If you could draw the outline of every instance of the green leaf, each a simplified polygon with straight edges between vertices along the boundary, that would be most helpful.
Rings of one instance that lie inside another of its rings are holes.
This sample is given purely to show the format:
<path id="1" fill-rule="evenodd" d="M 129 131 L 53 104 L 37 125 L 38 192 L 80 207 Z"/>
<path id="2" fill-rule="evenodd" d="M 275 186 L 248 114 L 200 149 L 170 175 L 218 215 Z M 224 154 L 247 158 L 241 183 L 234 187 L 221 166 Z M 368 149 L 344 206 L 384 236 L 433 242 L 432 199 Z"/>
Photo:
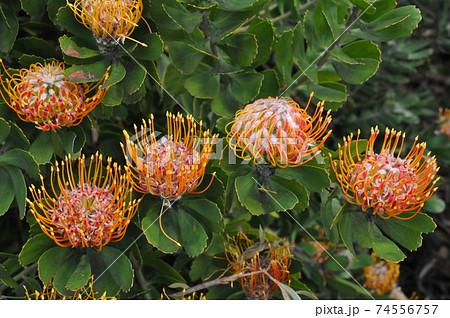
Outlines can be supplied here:
<path id="1" fill-rule="evenodd" d="M 325 188 L 330 187 L 330 180 L 328 174 L 325 169 L 318 167 L 306 164 L 298 167 L 293 167 L 281 168 L 276 170 L 276 175 L 289 179 L 292 179 L 298 181 L 311 191 L 321 192 Z"/>
<path id="2" fill-rule="evenodd" d="M 19 255 L 19 260 L 22 266 L 26 266 L 37 261 L 44 252 L 55 246 L 54 241 L 45 234 L 41 233 L 31 238 L 25 243 Z"/>
<path id="3" fill-rule="evenodd" d="M 350 43 L 342 48 L 336 47 L 331 51 L 331 55 L 336 59 L 333 63 L 334 67 L 343 80 L 344 80 L 351 84 L 360 84 L 366 81 L 377 72 L 381 59 L 381 52 L 376 44 L 367 40 L 363 40 Z"/>
<path id="4" fill-rule="evenodd" d="M 56 20 L 54 22 L 63 27 L 70 32 L 76 35 L 87 38 L 91 37 L 92 35 L 91 31 L 84 27 L 84 25 L 80 24 L 76 19 L 73 12 L 67 4 L 66 6 L 59 8 L 56 15 Z M 53 5 L 58 6 L 58 2 Z M 50 10 L 49 15 L 50 17 Z"/>
<path id="5" fill-rule="evenodd" d="M 21 220 L 25 214 L 26 202 L 27 188 L 24 177 L 21 170 L 19 168 L 9 167 L 7 171 L 10 177 L 15 194 L 15 198 L 17 205 L 19 209 L 19 216 Z"/>
<path id="6" fill-rule="evenodd" d="M 298 200 L 298 202 L 292 210 L 294 210 L 297 212 L 301 212 L 306 209 L 309 205 L 309 193 L 307 189 L 300 183 L 296 181 L 284 179 L 276 175 L 272 175 L 270 179 L 274 181 L 288 189 L 292 192 L 294 193 Z"/>
<path id="7" fill-rule="evenodd" d="M 99 56 L 99 52 L 85 47 L 81 47 L 78 45 L 70 38 L 66 35 L 65 35 L 61 37 L 60 36 L 59 41 L 62 52 L 68 56 L 83 59 L 91 58 L 92 57 Z"/>
<path id="8" fill-rule="evenodd" d="M 387 219 L 377 218 L 375 222 L 385 234 L 387 234 L 390 238 L 411 251 L 415 250 L 421 246 L 422 242 L 422 233 L 428 233 L 433 232 L 437 225 L 433 221 L 433 219 L 425 214 L 419 213 L 411 219 L 407 220 L 403 220 L 392 217 L 393 218 Z M 404 217 L 408 217 L 408 215 L 412 215 L 412 212 L 405 212 L 400 216 Z"/>
<path id="9" fill-rule="evenodd" d="M 195 28 L 202 20 L 202 15 L 196 12 L 194 13 L 188 11 L 183 5 L 176 1 L 168 1 L 162 4 L 162 7 L 165 13 L 178 25 L 187 32 L 191 33 Z"/>
<path id="10" fill-rule="evenodd" d="M 80 260 L 81 255 L 79 250 L 76 249 L 66 248 L 69 249 L 68 256 L 63 260 L 59 266 L 56 266 L 53 280 L 52 282 L 58 292 L 63 295 L 68 296 L 72 296 L 73 292 L 66 287 L 67 284 L 73 274 L 76 270 Z"/>
<path id="11" fill-rule="evenodd" d="M 81 288 L 87 284 L 90 278 L 91 274 L 91 269 L 88 257 L 87 255 L 82 255 L 80 261 L 70 276 L 66 284 L 66 288 L 70 290 L 74 291 Z"/>
<path id="12" fill-rule="evenodd" d="M 142 60 L 148 61 L 152 61 L 156 60 L 161 57 L 163 50 L 163 43 L 161 37 L 156 33 L 151 33 L 146 35 L 139 39 L 139 41 L 145 43 L 147 47 L 140 45 L 133 51 L 132 55 L 136 58 Z"/>
<path id="13" fill-rule="evenodd" d="M 212 40 L 216 42 L 221 40 L 232 33 L 246 22 L 249 18 L 253 16 L 253 13 L 249 11 L 245 12 L 234 12 L 222 10 L 216 10 L 212 20 L 213 24 L 212 33 Z"/>
<path id="14" fill-rule="evenodd" d="M 266 214 L 272 212 L 285 211 L 294 208 L 298 202 L 298 198 L 289 190 L 284 187 L 276 180 L 270 180 L 269 184 L 262 187 L 263 186 L 258 185 L 257 180 L 251 175 L 244 175 L 236 178 L 235 183 L 235 187 L 238 197 L 238 199 L 242 206 L 246 207 L 252 215 L 257 215 Z"/>
<path id="15" fill-rule="evenodd" d="M 219 96 L 214 99 L 211 104 L 211 108 L 213 112 L 217 115 L 222 116 L 233 116 L 238 109 L 240 109 L 240 104 L 233 96 L 230 89 L 230 86 L 225 87 L 227 88 L 221 90 Z"/>
<path id="16" fill-rule="evenodd" d="M 188 92 L 193 96 L 198 98 L 207 99 L 212 99 L 218 96 L 220 92 L 220 75 L 212 75 L 212 68 L 205 64 L 201 64 L 195 74 L 187 79 L 185 83 L 185 87 Z"/>
<path id="17" fill-rule="evenodd" d="M 174 64 L 182 73 L 186 75 L 191 74 L 195 71 L 198 65 L 205 55 L 193 48 L 186 43 L 181 41 L 171 41 L 166 43 L 168 48 L 170 58 Z"/>
<path id="18" fill-rule="evenodd" d="M 4 3 L 0 3 L 0 53 L 6 53 L 10 51 L 14 44 L 19 30 L 19 25 L 16 14 L 6 5 Z"/>
<path id="19" fill-rule="evenodd" d="M 231 90 L 234 98 L 241 103 L 244 104 L 251 101 L 256 97 L 260 90 L 264 76 L 264 75 L 254 72 L 246 72 L 244 73 L 230 74 Z"/>
<path id="20" fill-rule="evenodd" d="M 361 30 L 354 30 L 355 35 L 362 38 L 374 41 L 388 41 L 410 34 L 415 29 L 416 29 L 421 19 L 420 11 L 414 6 L 404 6 L 395 9 L 385 14 L 368 24 L 364 24 L 361 26 Z"/>
<path id="21" fill-rule="evenodd" d="M 204 251 L 207 245 L 207 235 L 201 224 L 193 217 L 187 213 L 180 207 L 176 212 L 179 230 L 180 243 L 184 248 L 189 256 L 193 257 L 196 256 Z"/>
<path id="22" fill-rule="evenodd" d="M 373 6 L 376 10 L 376 12 L 374 13 L 370 13 L 370 14 L 367 12 L 361 16 L 361 20 L 365 21 L 366 22 L 370 22 L 380 17 L 395 8 L 397 4 L 396 0 L 375 0 L 377 1 L 373 2 Z"/>
<path id="23" fill-rule="evenodd" d="M 6 213 L 14 199 L 15 196 L 11 182 L 8 172 L 4 169 L 0 167 L 0 216 Z"/>
<path id="24" fill-rule="evenodd" d="M 15 288 L 19 285 L 13 280 L 15 279 L 11 278 L 7 271 L 7 270 L 1 263 L 0 266 L 0 281 L 11 288 Z"/>
<path id="25" fill-rule="evenodd" d="M 259 93 L 258 94 L 255 98 L 255 100 L 258 99 L 271 97 L 276 96 L 278 96 L 279 92 L 280 84 L 276 71 L 273 69 L 268 69 L 270 70 L 265 70 L 259 73 L 263 75 L 264 76 Z"/>
<path id="26" fill-rule="evenodd" d="M 54 153 L 53 144 L 51 134 L 51 132 L 41 132 L 40 134 L 32 144 L 29 150 L 31 154 L 35 159 L 38 164 L 44 164 L 49 163 Z"/>
<path id="27" fill-rule="evenodd" d="M 265 4 L 268 0 L 219 0 L 218 3 L 218 8 L 222 10 L 236 11 L 247 10 L 252 9 L 250 8 L 256 9 L 260 6 Z"/>
<path id="28" fill-rule="evenodd" d="M 362 0 L 350 0 L 351 4 L 352 3 L 359 8 L 366 14 L 372 15 L 376 12 L 376 8 L 373 4 L 374 1 Z"/>
<path id="29" fill-rule="evenodd" d="M 6 152 L 0 156 L 0 166 L 11 166 L 23 169 L 25 171 L 33 178 L 38 178 L 39 174 L 39 168 L 37 163 L 34 159 L 29 152 L 21 149 L 13 149 Z"/>
<path id="30" fill-rule="evenodd" d="M 102 264 L 104 267 L 103 272 L 106 270 L 110 276 L 112 276 L 114 282 L 119 286 L 122 291 L 126 292 L 130 290 L 133 284 L 134 275 L 131 262 L 126 255 L 125 255 L 119 250 L 115 248 L 104 246 L 101 251 L 93 252 L 102 260 Z M 94 277 L 97 278 L 98 274 Z"/>
<path id="31" fill-rule="evenodd" d="M 337 103 L 342 103 L 346 101 L 348 96 L 347 89 L 346 85 L 340 83 L 332 82 L 323 82 L 317 85 L 310 81 L 307 81 L 307 92 L 314 92 L 314 96 L 320 100 L 326 101 L 325 108 L 330 109 L 338 109 L 334 107 L 330 107 L 331 103 L 336 102 Z M 328 104 L 327 102 L 332 102 Z"/>
<path id="32" fill-rule="evenodd" d="M 115 106 L 120 105 L 124 97 L 125 92 L 124 88 L 124 84 L 123 86 L 122 83 L 111 86 L 108 90 L 108 91 L 102 101 L 102 105 L 103 104 L 107 106 Z"/>
<path id="33" fill-rule="evenodd" d="M 57 16 L 58 10 L 66 5 L 66 0 L 48 0 L 47 6 L 47 10 L 49 18 L 54 24 L 57 24 Z"/>
<path id="34" fill-rule="evenodd" d="M 9 134 L 10 132 L 11 127 L 10 126 L 3 118 L 0 118 L 0 143 L 2 143 Z"/>
<path id="35" fill-rule="evenodd" d="M 206 199 L 192 199 L 188 200 L 186 199 L 181 202 L 182 207 L 185 211 L 190 212 L 191 215 L 209 230 L 213 233 L 218 233 L 223 231 L 223 220 L 222 215 L 219 208 L 217 204 Z"/>
<path id="36" fill-rule="evenodd" d="M 271 55 L 273 43 L 275 38 L 275 29 L 273 24 L 270 19 L 266 19 L 256 18 L 248 28 L 247 33 L 255 35 L 257 44 L 257 54 L 252 64 L 252 68 L 260 65 L 267 61 Z"/>
<path id="37" fill-rule="evenodd" d="M 288 31 L 284 31 L 280 37 L 279 37 L 278 41 L 275 45 L 276 68 L 280 75 L 280 77 L 284 83 L 288 83 L 291 81 L 291 77 L 293 65 L 293 39 L 294 33 L 293 29 Z"/>
<path id="38" fill-rule="evenodd" d="M 26 13 L 34 18 L 40 18 L 44 15 L 47 2 L 47 0 L 20 0 L 21 2 L 21 6 L 22 8 Z"/>
<path id="39" fill-rule="evenodd" d="M 226 54 L 230 60 L 231 64 L 235 64 L 241 66 L 250 66 L 256 58 L 258 50 L 257 39 L 254 34 L 246 33 L 239 33 L 237 34 L 233 34 L 227 37 L 222 41 L 220 42 L 219 46 Z"/>
<path id="40" fill-rule="evenodd" d="M 89 64 L 74 66 L 65 69 L 65 73 L 67 80 L 78 83 L 82 83 L 89 82 L 98 81 L 102 79 L 107 69 L 108 65 L 106 61 L 102 60 L 91 64 Z"/>
<path id="41" fill-rule="evenodd" d="M 38 268 L 39 276 L 41 280 L 44 284 L 48 284 L 56 273 L 66 261 L 76 253 L 77 255 L 77 250 L 69 248 L 65 248 L 57 246 L 59 247 L 54 247 L 48 250 L 41 255 L 38 261 Z"/>
<path id="42" fill-rule="evenodd" d="M 182 275 L 175 269 L 171 266 L 165 262 L 159 259 L 152 259 L 152 261 L 148 264 L 159 272 L 157 273 L 161 275 L 164 277 L 164 281 L 166 284 L 169 283 L 186 283 L 186 281 Z"/>
<path id="43" fill-rule="evenodd" d="M 375 223 L 368 221 L 361 211 L 354 211 L 352 205 L 346 205 L 347 207 L 342 212 L 342 214 L 337 222 L 339 233 L 346 247 L 347 247 L 354 257 L 356 257 L 355 251 L 353 247 L 353 240 L 357 242 L 360 246 L 367 248 L 372 248 L 375 253 L 382 258 L 394 262 L 398 262 L 404 259 L 406 256 L 395 243 L 386 237 L 382 233 Z"/>
<path id="44" fill-rule="evenodd" d="M 111 87 L 112 86 L 120 82 L 125 77 L 126 73 L 127 73 L 125 68 L 122 63 L 118 62 L 116 62 L 111 65 L 111 68 L 109 72 L 109 76 L 105 83 L 101 86 L 102 89 Z"/>
<path id="45" fill-rule="evenodd" d="M 160 207 L 153 207 L 148 211 L 147 216 L 142 219 L 142 229 L 149 243 L 157 248 L 161 251 L 165 253 L 174 253 L 180 248 L 177 244 L 168 239 L 160 229 L 159 221 Z M 169 209 L 162 214 L 161 221 L 164 232 L 168 235 L 173 239 L 179 242 L 178 233 L 178 223 L 175 210 Z"/>
<path id="46" fill-rule="evenodd" d="M 127 70 L 125 78 L 123 80 L 124 87 L 125 89 L 125 93 L 130 94 L 130 95 L 138 91 L 138 90 L 143 84 L 147 74 L 146 70 L 144 66 L 134 62 L 130 63 L 126 63 L 126 67 Z"/>
<path id="47" fill-rule="evenodd" d="M 423 209 L 431 213 L 441 213 L 445 211 L 446 206 L 445 201 L 436 196 L 433 196 L 426 200 Z"/>

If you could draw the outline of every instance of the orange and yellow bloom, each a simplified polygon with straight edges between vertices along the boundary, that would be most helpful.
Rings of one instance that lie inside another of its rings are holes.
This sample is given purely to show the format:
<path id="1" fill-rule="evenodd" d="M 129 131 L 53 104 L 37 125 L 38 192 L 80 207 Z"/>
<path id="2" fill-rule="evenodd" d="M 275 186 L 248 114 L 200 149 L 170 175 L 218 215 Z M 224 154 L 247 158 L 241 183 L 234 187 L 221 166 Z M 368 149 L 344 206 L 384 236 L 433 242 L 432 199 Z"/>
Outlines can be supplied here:
<path id="1" fill-rule="evenodd" d="M 446 110 L 440 109 L 439 112 L 440 132 L 450 137 L 450 109 L 444 109 Z"/>
<path id="2" fill-rule="evenodd" d="M 45 188 L 43 176 L 41 176 L 42 185 L 39 190 L 33 185 L 29 188 L 34 201 L 27 200 L 36 219 L 44 233 L 54 240 L 56 244 L 63 247 L 67 246 L 93 248 L 100 250 L 105 245 L 122 239 L 130 222 L 136 211 L 139 201 L 131 199 L 132 191 L 130 171 L 126 167 L 125 174 L 121 174 L 121 168 L 108 157 L 106 167 L 102 164 L 102 156 L 98 154 L 91 157 L 89 164 L 87 164 L 84 156 L 79 157 L 77 169 L 73 169 L 70 154 L 59 165 L 57 161 L 55 167 L 51 169 L 51 183 L 49 191 Z"/>
<path id="3" fill-rule="evenodd" d="M 157 140 L 154 127 L 154 120 L 153 115 L 147 124 L 144 120 L 140 132 L 135 125 L 135 137 L 131 138 L 124 130 L 126 144 L 122 148 L 128 164 L 133 171 L 134 179 L 133 185 L 136 190 L 143 193 L 149 193 L 159 196 L 164 199 L 173 200 L 179 199 L 183 194 L 192 193 L 200 193 L 206 190 L 209 186 L 199 192 L 194 192 L 203 180 L 206 166 L 210 158 L 217 135 L 210 136 L 209 130 L 203 131 L 201 121 L 198 128 L 193 116 L 189 116 L 185 119 L 181 114 L 175 115 L 166 113 L 167 120 L 168 134 Z"/>
<path id="4" fill-rule="evenodd" d="M 383 295 L 389 293 L 396 287 L 398 279 L 400 272 L 400 265 L 389 261 L 380 260 L 375 254 L 372 254 L 373 261 L 371 265 L 364 268 L 364 276 L 365 282 L 364 286 L 370 289 L 370 290 L 378 295 Z"/>
<path id="5" fill-rule="evenodd" d="M 115 300 L 115 297 L 107 297 L 105 291 L 100 297 L 96 297 L 98 293 L 94 292 L 93 285 L 94 278 L 92 276 L 89 281 L 89 285 L 80 289 L 75 291 L 73 295 L 69 297 L 59 294 L 56 289 L 51 282 L 49 284 L 45 284 L 42 289 L 42 292 L 36 291 L 31 294 L 25 289 L 26 298 L 29 300 Z"/>
<path id="6" fill-rule="evenodd" d="M 276 98 L 260 99 L 248 105 L 243 109 L 236 112 L 234 120 L 227 126 L 228 140 L 230 146 L 238 158 L 247 159 L 249 155 L 254 163 L 269 163 L 273 166 L 285 167 L 302 165 L 316 156 L 331 132 L 327 130 L 331 120 L 330 111 L 323 116 L 323 101 L 318 104 L 313 115 L 308 115 L 307 110 L 312 99 L 312 94 L 305 109 L 301 108 L 298 104 L 292 101 Z"/>
<path id="7" fill-rule="evenodd" d="M 290 282 L 290 275 L 289 268 L 291 263 L 290 244 L 284 241 L 279 244 L 271 243 L 264 249 L 258 249 L 260 242 L 256 243 L 248 238 L 244 233 L 239 232 L 226 247 L 226 256 L 235 274 L 243 274 L 239 279 L 243 290 L 248 297 L 252 299 L 271 299 L 276 291 L 279 289 L 278 283 L 283 283 Z"/>
<path id="8" fill-rule="evenodd" d="M 438 180 L 435 176 L 438 170 L 435 157 L 428 153 L 424 155 L 427 143 L 417 143 L 417 136 L 409 152 L 404 158 L 400 158 L 403 148 L 405 135 L 392 129 L 386 129 L 384 140 L 380 152 L 375 152 L 374 145 L 379 133 L 378 128 L 371 128 L 371 134 L 363 154 L 359 154 L 360 146 L 359 131 L 355 142 L 356 146 L 352 145 L 353 134 L 344 139 L 344 147 L 339 146 L 339 159 L 332 164 L 338 180 L 349 203 L 361 205 L 363 211 L 369 210 L 375 215 L 377 214 L 383 218 L 395 217 L 401 219 L 409 219 L 416 215 L 421 209 L 426 201 L 436 190 L 435 184 Z M 411 211 L 416 212 L 410 216 L 403 218 L 400 214 Z M 356 156 L 351 150 L 356 148 Z M 395 153 L 399 145 L 398 154 Z"/>
<path id="9" fill-rule="evenodd" d="M 46 131 L 51 130 L 56 131 L 56 129 L 65 126 L 74 126 L 79 124 L 87 114 L 91 112 L 102 100 L 106 93 L 107 89 L 98 89 L 96 93 L 89 97 L 87 95 L 96 88 L 101 83 L 98 82 L 93 85 L 69 82 L 64 73 L 64 64 L 56 62 L 40 64 L 40 63 L 33 64 L 27 69 L 22 69 L 19 73 L 11 75 L 6 70 L 2 60 L 0 60 L 8 78 L 4 80 L 0 78 L 3 89 L 7 93 L 6 97 L 0 88 L 1 95 L 10 108 L 14 110 L 21 120 L 34 123 L 39 128 Z"/>
<path id="10" fill-rule="evenodd" d="M 120 43 L 124 43 L 125 39 L 135 40 L 129 37 L 134 30 L 141 17 L 143 8 L 143 4 L 142 0 L 77 0 L 72 4 L 68 2 L 69 7 L 71 8 L 79 22 L 92 31 L 98 44 L 103 47 L 116 46 Z"/>

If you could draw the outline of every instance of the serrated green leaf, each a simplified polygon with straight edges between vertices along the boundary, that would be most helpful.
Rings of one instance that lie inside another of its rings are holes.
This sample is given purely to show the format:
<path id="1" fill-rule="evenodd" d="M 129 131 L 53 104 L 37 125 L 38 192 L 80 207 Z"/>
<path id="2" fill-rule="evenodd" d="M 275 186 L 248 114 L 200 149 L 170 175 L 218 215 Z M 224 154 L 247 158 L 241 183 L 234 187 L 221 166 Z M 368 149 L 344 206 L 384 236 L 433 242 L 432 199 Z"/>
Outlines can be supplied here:
<path id="1" fill-rule="evenodd" d="M 218 96 L 220 92 L 220 75 L 212 75 L 212 68 L 204 64 L 201 64 L 195 74 L 186 79 L 185 84 L 184 84 L 187 91 L 193 96 L 198 98 L 207 99 L 212 99 Z"/>
<path id="2" fill-rule="evenodd" d="M 165 253 L 174 253 L 180 248 L 177 244 L 167 238 L 161 230 L 159 222 L 160 207 L 153 207 L 148 211 L 147 216 L 142 219 L 142 229 L 149 243 L 156 247 L 161 251 Z M 168 209 L 162 216 L 161 221 L 163 228 L 164 232 L 168 235 L 173 239 L 177 241 L 179 240 L 178 235 L 178 221 L 174 211 L 172 209 Z"/>
<path id="3" fill-rule="evenodd" d="M 330 180 L 328 174 L 325 169 L 318 167 L 306 164 L 298 167 L 289 167 L 276 170 L 276 175 L 286 178 L 296 180 L 306 186 L 310 191 L 314 191 L 319 192 L 326 188 L 330 186 Z"/>
<path id="4" fill-rule="evenodd" d="M 10 7 L 3 3 L 0 3 L 0 53 L 6 53 L 10 51 L 14 44 L 18 33 L 19 27 L 18 19 L 16 15 L 10 8 Z"/>
<path id="5" fill-rule="evenodd" d="M 102 79 L 109 65 L 106 61 L 102 60 L 94 63 L 69 67 L 69 68 L 65 69 L 65 75 L 67 80 L 78 83 L 82 83 L 98 81 Z"/>
<path id="6" fill-rule="evenodd" d="M 122 63 L 118 62 L 116 62 L 112 64 L 110 69 L 108 78 L 105 82 L 101 87 L 102 89 L 111 87 L 112 86 L 120 82 L 125 77 L 126 73 L 127 73 L 125 68 Z"/>

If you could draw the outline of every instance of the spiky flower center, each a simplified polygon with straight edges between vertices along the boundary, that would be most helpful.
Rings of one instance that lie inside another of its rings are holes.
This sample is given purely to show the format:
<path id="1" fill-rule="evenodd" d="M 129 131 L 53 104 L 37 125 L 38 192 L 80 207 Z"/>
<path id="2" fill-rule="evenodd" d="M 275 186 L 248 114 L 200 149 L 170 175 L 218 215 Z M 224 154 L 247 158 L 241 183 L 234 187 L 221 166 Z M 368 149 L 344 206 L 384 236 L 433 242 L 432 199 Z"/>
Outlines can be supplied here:
<path id="1" fill-rule="evenodd" d="M 237 143 L 242 147 L 248 149 L 253 156 L 255 151 L 267 159 L 271 156 L 282 156 L 286 160 L 295 162 L 300 153 L 308 148 L 308 144 L 306 141 L 306 135 L 302 133 L 307 125 L 306 119 L 308 117 L 305 111 L 288 103 L 285 99 L 260 99 L 245 108 L 245 112 L 241 113 L 236 117 L 232 132 L 238 138 Z"/>
<path id="2" fill-rule="evenodd" d="M 195 173 L 198 169 L 201 162 L 200 154 L 195 149 L 190 149 L 182 142 L 173 142 L 173 136 L 168 137 L 163 137 L 156 142 L 148 145 L 147 153 L 144 159 L 147 176 L 152 179 L 152 183 L 153 191 L 159 193 L 164 193 L 171 197 L 176 195 L 181 187 L 185 192 L 189 192 L 196 187 L 199 176 Z M 149 182 L 142 183 L 141 186 L 145 188 Z M 195 179 L 189 178 L 191 176 L 196 176 Z"/>
<path id="3" fill-rule="evenodd" d="M 135 18 L 133 13 L 134 3 L 135 0 L 82 0 L 81 2 L 83 9 L 87 14 L 87 16 L 93 18 L 88 23 L 94 26 L 95 29 L 100 29 L 99 34 L 95 34 L 94 36 L 98 44 L 105 46 L 113 46 L 117 45 L 117 41 L 123 44 L 128 34 L 121 34 L 127 29 L 123 26 L 132 23 Z"/>
<path id="4" fill-rule="evenodd" d="M 65 238 L 69 239 L 74 247 L 84 242 L 88 246 L 96 246 L 101 245 L 101 242 L 107 240 L 115 226 L 116 212 L 115 200 L 114 195 L 110 192 L 108 187 L 101 188 L 91 183 L 83 183 L 71 190 L 62 190 L 61 194 L 57 200 L 56 209 L 52 211 L 51 221 L 58 226 L 58 232 Z"/>
<path id="5" fill-rule="evenodd" d="M 56 124 L 61 124 L 67 121 L 71 121 L 75 120 L 77 113 L 85 101 L 84 88 L 80 85 L 66 81 L 64 71 L 59 65 L 48 65 L 39 67 L 34 70 L 27 72 L 23 79 L 16 87 L 17 91 L 20 95 L 20 102 L 12 100 L 13 107 L 21 110 L 29 119 L 40 121 L 44 120 L 44 122 L 50 121 Z"/>
<path id="6" fill-rule="evenodd" d="M 401 210 L 405 209 L 410 205 L 410 201 L 414 200 L 416 187 L 418 179 L 413 168 L 410 167 L 411 160 L 404 160 L 394 156 L 388 151 L 384 151 L 380 154 L 370 153 L 363 159 L 356 163 L 355 167 L 349 179 L 349 181 L 352 186 L 356 196 L 367 205 L 371 203 L 374 207 L 378 207 L 380 212 L 384 212 L 387 210 Z"/>

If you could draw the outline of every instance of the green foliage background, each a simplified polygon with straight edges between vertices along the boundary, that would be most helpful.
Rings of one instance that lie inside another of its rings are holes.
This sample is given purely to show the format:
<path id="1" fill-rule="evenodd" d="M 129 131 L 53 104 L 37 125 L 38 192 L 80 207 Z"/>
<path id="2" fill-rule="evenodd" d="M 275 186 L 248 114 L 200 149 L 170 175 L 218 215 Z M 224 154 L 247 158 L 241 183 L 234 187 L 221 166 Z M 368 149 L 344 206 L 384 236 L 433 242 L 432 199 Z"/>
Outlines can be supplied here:
<path id="1" fill-rule="evenodd" d="M 368 249 L 391 261 L 402 261 L 400 283 L 407 295 L 415 291 L 422 298 L 448 298 L 448 265 L 449 232 L 448 213 L 444 213 L 450 192 L 448 180 L 450 157 L 449 137 L 439 134 L 438 108 L 449 107 L 450 5 L 444 0 L 275 0 L 206 1 L 194 0 L 145 0 L 143 16 L 149 27 L 141 20 L 131 37 L 148 45 L 143 47 L 128 39 L 117 57 L 101 55 L 90 31 L 76 21 L 65 0 L 14 1 L 0 0 L 0 55 L 7 67 L 17 69 L 39 62 L 56 60 L 66 62 L 68 79 L 81 82 L 100 79 L 109 67 L 108 92 L 104 100 L 79 126 L 59 129 L 56 133 L 38 131 L 33 124 L 22 122 L 0 99 L 0 298 L 24 297 L 23 284 L 30 290 L 40 290 L 43 283 L 52 281 L 59 292 L 68 295 L 86 284 L 90 275 L 98 276 L 115 257 L 120 258 L 95 285 L 96 290 L 125 299 L 160 299 L 163 289 L 169 294 L 217 277 L 229 266 L 224 258 L 224 242 L 240 230 L 257 237 L 260 226 L 273 236 L 294 242 L 292 247 L 291 288 L 309 293 L 305 298 L 334 299 L 368 298 L 367 294 L 332 258 L 319 263 L 310 256 L 317 250 L 308 243 L 312 237 L 335 244 L 329 253 L 362 284 L 362 268 L 370 264 Z M 160 215 L 161 199 L 146 194 L 124 240 L 109 245 L 100 252 L 81 253 L 78 249 L 58 247 L 42 233 L 26 206 L 27 186 L 39 183 L 39 173 L 48 179 L 51 164 L 69 154 L 76 158 L 82 153 L 89 155 L 98 151 L 124 165 L 120 142 L 124 142 L 122 130 L 133 132 L 133 125 L 154 114 L 159 131 L 164 131 L 166 111 L 189 113 L 221 137 L 225 136 L 224 128 L 236 111 L 256 99 L 277 96 L 291 97 L 303 106 L 313 90 L 314 103 L 324 99 L 326 109 L 333 110 L 332 133 L 323 154 L 335 151 L 343 136 L 360 129 L 367 138 L 371 126 L 390 127 L 407 132 L 407 146 L 417 134 L 436 156 L 441 170 L 440 190 L 427 203 L 422 214 L 409 221 L 387 220 L 368 221 L 345 204 L 326 156 L 297 168 L 277 169 L 269 184 L 281 206 L 269 200 L 262 203 L 254 177 L 254 165 L 228 164 L 228 149 L 224 150 L 222 160 L 212 160 L 206 172 L 217 172 L 217 177 L 210 189 L 201 195 L 186 195 L 163 219 L 165 230 L 182 244 L 182 249 L 165 238 L 157 226 L 148 226 Z M 204 291 L 208 299 L 241 299 L 246 297 L 237 284 L 216 286 Z M 95 73 L 92 80 L 72 75 L 81 70 Z M 432 275 L 426 261 L 436 270 Z"/>

